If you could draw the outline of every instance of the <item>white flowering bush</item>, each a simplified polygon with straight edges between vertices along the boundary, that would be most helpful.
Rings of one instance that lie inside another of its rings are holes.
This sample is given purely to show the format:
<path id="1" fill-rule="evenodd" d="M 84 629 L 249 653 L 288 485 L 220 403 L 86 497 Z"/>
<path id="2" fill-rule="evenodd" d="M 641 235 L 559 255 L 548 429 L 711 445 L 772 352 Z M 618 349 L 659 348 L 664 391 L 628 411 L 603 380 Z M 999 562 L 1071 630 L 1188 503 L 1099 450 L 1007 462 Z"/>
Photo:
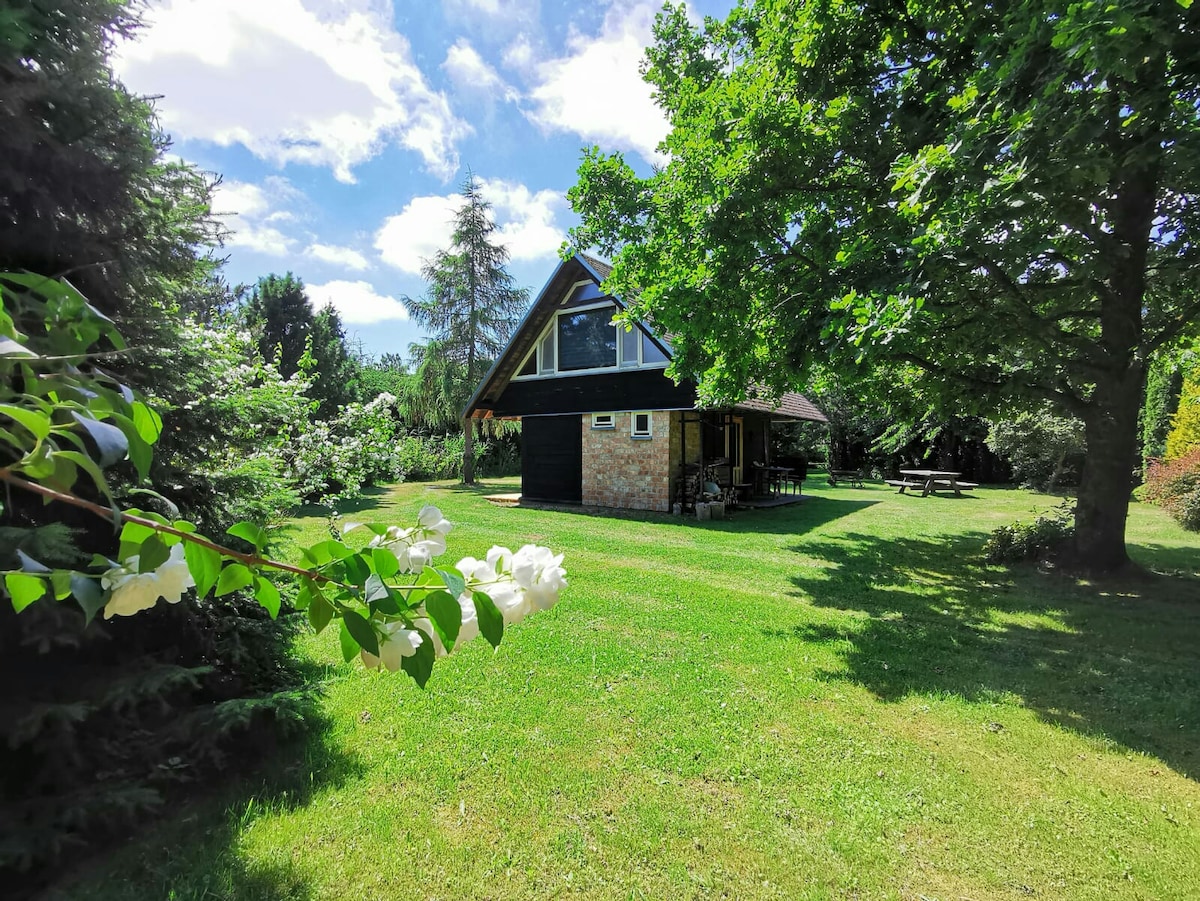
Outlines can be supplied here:
<path id="1" fill-rule="evenodd" d="M 366 404 L 354 403 L 347 405 L 335 420 L 312 423 L 306 432 L 299 436 L 292 449 L 289 465 L 302 497 L 316 499 L 331 494 L 346 498 L 356 496 L 364 486 L 381 481 L 394 481 L 404 476 L 399 449 L 399 418 L 396 411 L 397 398 L 385 392 Z"/>
<path id="2" fill-rule="evenodd" d="M 276 579 L 297 580 L 296 606 L 319 633 L 337 620 L 344 657 L 393 671 L 404 670 L 424 687 L 436 659 L 480 635 L 497 647 L 506 627 L 554 604 L 567 583 L 561 557 L 542 547 L 492 548 L 484 561 L 467 556 L 451 568 L 438 565 L 451 525 L 436 507 L 424 507 L 413 526 L 374 523 L 348 524 L 341 535 L 364 527 L 373 537 L 360 549 L 334 537 L 303 549 L 297 565 L 267 557 L 268 532 L 253 522 L 241 522 L 227 530 L 248 551 L 220 544 L 200 534 L 193 523 L 151 512 L 119 509 L 108 486 L 103 469 L 128 459 L 144 479 L 164 423 L 154 410 L 99 368 L 88 372 L 70 362 L 101 338 L 122 348 L 117 330 L 69 285 L 35 277 L 5 275 L 0 282 L 0 432 L 0 480 L 5 486 L 92 512 L 121 527 L 116 561 L 97 554 L 88 567 L 69 570 L 49 567 L 17 549 L 12 558 L 19 566 L 2 572 L 5 592 L 18 615 L 35 602 L 75 600 L 89 623 L 102 610 L 105 618 L 136 615 L 163 600 L 176 604 L 192 589 L 198 599 L 242 591 L 250 594 L 275 618 L 283 603 Z M 383 436 L 394 432 L 393 398 L 386 394 L 370 404 L 350 406 L 328 430 L 330 470 L 348 482 L 394 474 Z M 55 354 L 45 356 L 31 349 L 16 322 L 65 322 Z M 108 504 L 94 503 L 73 491 L 78 480 L 85 477 Z M 290 386 L 278 381 L 268 395 L 289 409 L 295 400 Z M 262 381 L 265 372 L 231 371 L 231 380 Z M 21 321 L 7 311 L 9 302 L 20 303 Z"/>

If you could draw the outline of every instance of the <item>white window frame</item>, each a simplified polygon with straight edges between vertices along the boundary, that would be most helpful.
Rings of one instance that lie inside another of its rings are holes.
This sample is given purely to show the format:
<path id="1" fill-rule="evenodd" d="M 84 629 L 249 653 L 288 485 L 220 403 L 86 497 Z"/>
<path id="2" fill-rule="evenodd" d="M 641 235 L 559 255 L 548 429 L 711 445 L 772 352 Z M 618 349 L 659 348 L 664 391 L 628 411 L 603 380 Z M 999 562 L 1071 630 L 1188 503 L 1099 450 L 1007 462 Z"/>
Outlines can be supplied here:
<path id="1" fill-rule="evenodd" d="M 615 429 L 615 414 L 611 413 L 593 413 L 591 428 L 599 430 L 611 430 Z"/>
<path id="2" fill-rule="evenodd" d="M 653 439 L 653 417 L 651 411 L 639 411 L 630 413 L 630 430 L 631 438 L 638 440 L 649 440 Z M 646 430 L 639 430 L 637 424 L 639 416 L 646 416 Z"/>
<path id="3" fill-rule="evenodd" d="M 557 310 L 535 343 L 534 349 L 530 353 L 536 356 L 535 374 L 513 376 L 513 380 L 526 380 L 610 373 L 638 369 L 665 369 L 670 361 L 663 361 L 647 364 L 642 361 L 644 340 L 652 340 L 647 332 L 636 324 L 633 329 L 639 333 L 636 364 L 623 359 L 623 326 L 613 323 L 617 348 L 616 365 L 560 372 L 559 364 L 558 318 L 563 315 L 569 315 L 607 307 L 612 308 L 614 315 L 619 311 L 618 305 L 610 299 L 583 304 L 566 309 Z M 554 345 L 553 360 L 547 360 L 547 339 L 553 336 Z M 567 297 L 572 295 L 581 282 L 570 288 Z M 517 372 L 529 361 L 527 355 Z"/>

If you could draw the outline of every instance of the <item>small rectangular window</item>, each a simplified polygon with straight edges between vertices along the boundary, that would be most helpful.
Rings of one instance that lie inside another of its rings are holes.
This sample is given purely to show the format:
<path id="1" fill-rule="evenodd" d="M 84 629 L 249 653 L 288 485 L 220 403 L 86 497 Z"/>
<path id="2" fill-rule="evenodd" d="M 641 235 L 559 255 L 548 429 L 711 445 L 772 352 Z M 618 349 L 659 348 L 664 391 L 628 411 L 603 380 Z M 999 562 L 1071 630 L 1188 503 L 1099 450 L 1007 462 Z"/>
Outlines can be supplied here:
<path id="1" fill-rule="evenodd" d="M 592 414 L 592 429 L 611 429 L 615 428 L 615 419 L 613 414 L 609 413 L 600 414 L 601 413 Z"/>
<path id="2" fill-rule="evenodd" d="M 644 412 L 640 413 L 633 413 L 631 417 L 631 436 L 634 438 L 649 439 L 653 437 L 652 432 L 652 420 L 650 412 Z"/>
<path id="3" fill-rule="evenodd" d="M 623 368 L 639 366 L 638 350 L 640 331 L 636 327 L 629 331 L 619 328 L 620 335 L 621 357 L 620 366 Z"/>
<path id="4" fill-rule="evenodd" d="M 541 342 L 539 351 L 540 357 L 539 372 L 543 374 L 554 373 L 556 365 L 555 352 L 555 333 L 552 329 Z"/>

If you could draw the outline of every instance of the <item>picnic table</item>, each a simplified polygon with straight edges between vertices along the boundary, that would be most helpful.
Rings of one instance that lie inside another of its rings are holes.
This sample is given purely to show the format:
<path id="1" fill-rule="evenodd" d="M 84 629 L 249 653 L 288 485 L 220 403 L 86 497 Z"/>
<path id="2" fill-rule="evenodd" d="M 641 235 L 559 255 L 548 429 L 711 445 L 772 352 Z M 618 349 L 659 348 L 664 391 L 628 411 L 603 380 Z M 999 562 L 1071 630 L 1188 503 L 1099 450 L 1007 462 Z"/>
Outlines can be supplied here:
<path id="1" fill-rule="evenodd" d="M 757 463 L 753 465 L 756 478 L 756 493 L 760 495 L 776 495 L 782 493 L 783 485 L 794 471 L 794 467 L 778 466 L 765 466 Z"/>
<path id="2" fill-rule="evenodd" d="M 827 479 L 829 486 L 836 487 L 839 482 L 848 482 L 855 487 L 864 488 L 863 476 L 860 470 L 839 470 L 829 469 Z"/>
<path id="3" fill-rule="evenodd" d="M 898 488 L 901 495 L 908 489 L 921 489 L 921 496 L 927 496 L 938 491 L 952 490 L 956 496 L 961 496 L 961 489 L 977 488 L 979 484 L 961 480 L 961 472 L 920 469 L 900 469 L 902 478 L 898 480 L 889 479 L 885 480 L 887 484 Z"/>

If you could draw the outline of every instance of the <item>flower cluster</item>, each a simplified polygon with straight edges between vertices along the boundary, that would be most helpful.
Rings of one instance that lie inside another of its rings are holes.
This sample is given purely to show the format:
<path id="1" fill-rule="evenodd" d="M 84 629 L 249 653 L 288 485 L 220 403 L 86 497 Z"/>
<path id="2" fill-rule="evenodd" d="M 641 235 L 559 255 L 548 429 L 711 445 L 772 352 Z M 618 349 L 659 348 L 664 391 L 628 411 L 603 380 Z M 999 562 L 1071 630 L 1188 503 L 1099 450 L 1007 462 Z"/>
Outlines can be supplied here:
<path id="1" fill-rule="evenodd" d="M 196 585 L 186 563 L 182 543 L 171 547 L 168 559 L 151 572 L 139 572 L 139 556 L 135 555 L 128 558 L 122 566 L 112 569 L 102 577 L 101 582 L 104 589 L 111 591 L 111 595 L 104 608 L 104 618 L 108 619 L 114 616 L 129 616 L 153 607 L 161 597 L 172 603 L 179 603 L 184 591 Z"/>
<path id="2" fill-rule="evenodd" d="M 487 595 L 501 612 L 506 625 L 516 624 L 533 612 L 549 609 L 557 602 L 559 592 L 567 585 L 562 555 L 554 555 L 549 548 L 526 544 L 515 553 L 505 547 L 493 546 L 483 562 L 470 556 L 460 560 L 456 568 L 464 575 L 469 590 L 478 590 Z"/>
<path id="3" fill-rule="evenodd" d="M 456 598 L 461 614 L 457 635 L 451 648 L 447 648 L 425 607 L 419 606 L 410 620 L 388 618 L 379 623 L 379 656 L 364 650 L 360 654 L 364 666 L 396 671 L 426 643 L 432 647 L 435 657 L 440 658 L 478 637 L 481 631 L 475 594 L 484 595 L 501 615 L 505 626 L 517 624 L 532 613 L 549 609 L 557 603 L 560 593 L 567 585 L 562 555 L 554 555 L 549 548 L 527 544 L 515 553 L 506 547 L 494 546 L 483 560 L 465 556 L 455 566 L 463 576 L 465 588 Z M 384 547 L 393 551 L 405 572 L 418 572 L 445 549 L 445 536 L 451 527 L 437 507 L 427 506 L 420 511 L 417 527 L 404 530 L 394 526 L 371 541 L 371 547 Z"/>

